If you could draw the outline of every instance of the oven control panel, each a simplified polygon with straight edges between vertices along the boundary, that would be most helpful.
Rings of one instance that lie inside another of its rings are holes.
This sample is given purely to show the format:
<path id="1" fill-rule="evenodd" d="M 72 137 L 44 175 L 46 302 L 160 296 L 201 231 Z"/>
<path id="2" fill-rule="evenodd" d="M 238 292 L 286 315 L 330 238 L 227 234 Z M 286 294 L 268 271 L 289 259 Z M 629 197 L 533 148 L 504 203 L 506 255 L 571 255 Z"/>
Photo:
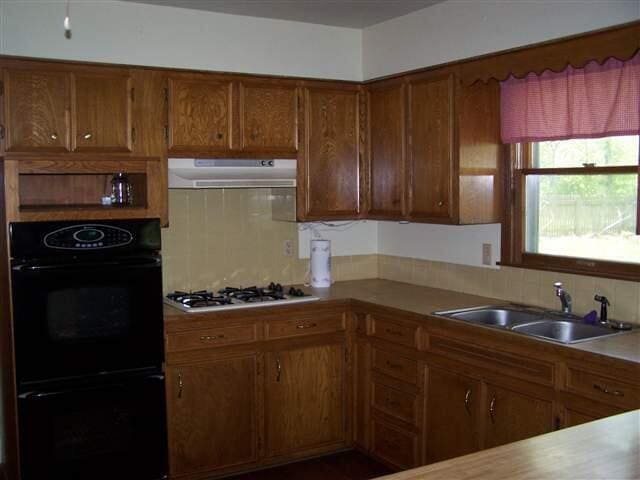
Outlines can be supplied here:
<path id="1" fill-rule="evenodd" d="M 95 224 L 79 224 L 58 229 L 49 233 L 44 236 L 44 243 L 46 247 L 55 249 L 74 250 L 89 250 L 115 248 L 127 245 L 132 242 L 133 238 L 132 233 L 125 229 L 109 225 Z"/>

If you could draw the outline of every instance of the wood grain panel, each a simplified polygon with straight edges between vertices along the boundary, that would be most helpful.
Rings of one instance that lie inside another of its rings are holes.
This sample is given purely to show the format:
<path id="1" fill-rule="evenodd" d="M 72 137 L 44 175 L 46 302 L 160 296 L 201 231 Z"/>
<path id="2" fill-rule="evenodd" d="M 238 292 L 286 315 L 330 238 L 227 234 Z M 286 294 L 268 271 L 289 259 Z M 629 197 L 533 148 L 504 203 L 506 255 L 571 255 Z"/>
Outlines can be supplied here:
<path id="1" fill-rule="evenodd" d="M 408 469 L 419 465 L 419 440 L 417 435 L 385 422 L 373 417 L 371 430 L 372 440 L 372 454 L 382 459 L 394 466 L 400 469 Z"/>
<path id="2" fill-rule="evenodd" d="M 569 366 L 566 379 L 566 389 L 570 392 L 589 398 L 622 408 L 631 409 L 635 409 L 640 408 L 640 387 L 605 375 L 601 375 L 587 371 L 583 369 Z"/>
<path id="3" fill-rule="evenodd" d="M 346 441 L 345 416 L 346 412 L 345 399 L 345 346 L 341 344 L 332 344 L 273 352 L 266 355 L 266 391 L 265 404 L 266 426 L 266 453 L 268 457 L 284 455 L 319 447 L 323 445 L 336 444 Z"/>
<path id="4" fill-rule="evenodd" d="M 488 385 L 485 418 L 485 429 L 484 448 L 489 448 L 551 432 L 554 428 L 553 410 L 551 401 L 540 399 L 504 388 L 491 385 Z"/>
<path id="5" fill-rule="evenodd" d="M 420 327 L 414 324 L 393 321 L 384 317 L 376 315 L 371 315 L 371 336 L 387 341 L 413 348 L 418 348 L 420 340 Z"/>
<path id="6" fill-rule="evenodd" d="M 99 72 L 78 72 L 73 74 L 73 88 L 74 146 L 74 150 L 78 152 L 132 152 L 132 80 L 128 73 L 119 74 Z"/>
<path id="7" fill-rule="evenodd" d="M 372 382 L 371 402 L 373 407 L 401 421 L 417 426 L 419 419 L 419 396 L 415 394 L 399 390 L 379 382 Z"/>
<path id="8" fill-rule="evenodd" d="M 339 90 L 319 88 L 307 88 L 305 94 L 306 116 L 306 148 L 303 160 L 304 166 L 305 217 L 310 219 L 355 218 L 360 215 L 360 201 L 359 190 L 360 178 L 359 137 L 359 93 L 353 90 Z"/>
<path id="9" fill-rule="evenodd" d="M 167 372 L 167 398 L 170 451 L 170 471 L 172 475 L 211 470 L 242 464 L 249 464 L 257 461 L 259 436 L 257 426 L 257 415 L 259 402 L 258 379 L 258 358 L 254 354 L 242 357 L 178 367 L 168 367 Z"/>
<path id="10" fill-rule="evenodd" d="M 242 148 L 251 151 L 262 151 L 295 154 L 297 150 L 297 88 L 293 86 L 247 82 L 241 82 L 240 87 L 240 114 L 242 142 Z"/>
<path id="11" fill-rule="evenodd" d="M 230 150 L 232 138 L 232 83 L 228 81 L 219 81 L 214 79 L 182 77 L 170 77 L 168 82 L 169 88 L 169 152 L 173 153 L 188 152 L 210 152 Z"/>
<path id="12" fill-rule="evenodd" d="M 474 452 L 479 449 L 480 435 L 478 421 L 482 399 L 482 392 L 480 382 L 469 377 L 435 368 L 429 368 L 427 392 L 427 411 L 431 414 L 427 415 L 426 452 L 427 463 L 432 463 Z"/>
<path id="13" fill-rule="evenodd" d="M 168 353 L 182 351 L 245 343 L 249 343 L 257 340 L 258 336 L 258 325 L 252 323 L 244 325 L 238 325 L 226 327 L 212 328 L 183 333 L 175 333 L 166 336 L 166 348 Z"/>
<path id="14" fill-rule="evenodd" d="M 285 338 L 335 332 L 344 331 L 346 327 L 345 313 L 337 313 L 333 314 L 310 316 L 299 316 L 291 318 L 285 318 L 274 320 L 269 320 L 264 327 L 266 331 L 265 335 L 267 339 Z"/>
<path id="15" fill-rule="evenodd" d="M 384 374 L 411 384 L 417 386 L 419 381 L 418 376 L 418 362 L 412 359 L 396 355 L 396 354 L 375 348 L 372 348 L 372 354 L 373 358 L 372 363 L 372 368 Z"/>
<path id="16" fill-rule="evenodd" d="M 410 124 L 409 157 L 410 180 L 409 199 L 409 218 L 417 220 L 435 219 L 452 221 L 452 190 L 454 135 L 454 90 L 453 77 L 449 75 L 419 80 L 412 80 L 409 84 L 409 119 Z"/>
<path id="17" fill-rule="evenodd" d="M 405 154 L 406 136 L 406 86 L 402 81 L 377 87 L 371 87 L 368 93 L 370 130 L 369 171 L 369 195 L 368 218 L 393 219 L 399 219 L 406 214 L 406 158 Z"/>
<path id="18" fill-rule="evenodd" d="M 70 117 L 69 112 L 70 78 L 66 72 L 6 69 L 3 76 L 4 82 L 4 113 L 6 134 L 5 147 L 6 152 L 67 152 L 70 147 Z"/>

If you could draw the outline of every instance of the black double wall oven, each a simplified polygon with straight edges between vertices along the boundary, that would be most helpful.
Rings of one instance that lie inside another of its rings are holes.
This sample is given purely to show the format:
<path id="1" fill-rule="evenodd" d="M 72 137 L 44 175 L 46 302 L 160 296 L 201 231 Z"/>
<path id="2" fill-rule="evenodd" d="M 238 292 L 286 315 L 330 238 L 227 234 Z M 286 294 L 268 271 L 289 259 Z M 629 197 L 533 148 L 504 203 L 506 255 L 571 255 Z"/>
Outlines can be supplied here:
<path id="1" fill-rule="evenodd" d="M 167 453 L 163 353 L 162 279 L 160 249 L 160 229 L 158 220 L 140 220 L 85 222 L 31 222 L 10 224 L 14 335 L 17 385 L 21 476 L 23 480 L 42 479 L 115 479 L 157 480 L 167 477 Z"/>

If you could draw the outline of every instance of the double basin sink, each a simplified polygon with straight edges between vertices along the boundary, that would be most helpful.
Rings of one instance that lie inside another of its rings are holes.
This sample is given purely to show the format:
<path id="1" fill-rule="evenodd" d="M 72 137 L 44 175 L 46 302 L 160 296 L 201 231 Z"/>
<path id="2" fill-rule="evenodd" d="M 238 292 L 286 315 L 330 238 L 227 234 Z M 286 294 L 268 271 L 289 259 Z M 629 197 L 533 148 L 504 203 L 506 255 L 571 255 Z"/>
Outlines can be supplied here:
<path id="1" fill-rule="evenodd" d="M 530 307 L 510 306 L 482 307 L 435 312 L 438 315 L 481 325 L 499 328 L 535 337 L 567 344 L 571 344 L 623 333 L 622 331 L 614 329 L 607 325 L 585 323 L 584 319 L 574 315 L 558 312 L 539 310 Z"/>

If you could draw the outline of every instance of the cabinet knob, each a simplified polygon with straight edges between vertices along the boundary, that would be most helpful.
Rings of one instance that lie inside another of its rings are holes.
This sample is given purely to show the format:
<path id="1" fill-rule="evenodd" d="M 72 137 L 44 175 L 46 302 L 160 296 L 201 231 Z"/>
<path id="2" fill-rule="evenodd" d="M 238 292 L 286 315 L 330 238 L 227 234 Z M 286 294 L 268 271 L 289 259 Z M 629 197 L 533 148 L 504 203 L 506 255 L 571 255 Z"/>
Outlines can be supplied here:
<path id="1" fill-rule="evenodd" d="M 217 139 L 221 139 L 223 138 L 223 134 L 221 133 L 217 133 L 216 136 Z"/>
<path id="2" fill-rule="evenodd" d="M 439 201 L 438 204 L 439 208 L 440 207 L 444 206 L 444 201 Z"/>
<path id="3" fill-rule="evenodd" d="M 58 138 L 58 134 L 54 132 L 54 134 L 53 132 L 50 136 L 50 138 L 53 140 L 57 140 Z"/>
<path id="4" fill-rule="evenodd" d="M 92 133 L 88 132 L 83 135 L 84 140 L 85 139 L 88 140 L 92 138 Z"/>

